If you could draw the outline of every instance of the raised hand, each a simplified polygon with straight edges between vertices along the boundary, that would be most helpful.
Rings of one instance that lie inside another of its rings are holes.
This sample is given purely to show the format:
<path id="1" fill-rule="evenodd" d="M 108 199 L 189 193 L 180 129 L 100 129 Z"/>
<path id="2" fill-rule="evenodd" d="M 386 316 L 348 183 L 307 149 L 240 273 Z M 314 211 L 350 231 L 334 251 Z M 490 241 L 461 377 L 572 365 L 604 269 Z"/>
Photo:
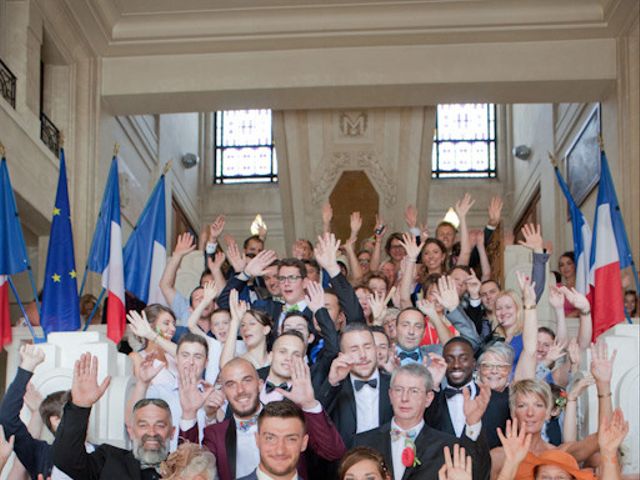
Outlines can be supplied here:
<path id="1" fill-rule="evenodd" d="M 459 218 L 465 217 L 475 202 L 469 193 L 465 193 L 462 199 L 459 200 L 455 203 L 454 208 Z"/>
<path id="2" fill-rule="evenodd" d="M 473 425 L 479 422 L 484 414 L 489 403 L 491 395 L 491 390 L 489 384 L 483 384 L 477 383 L 480 390 L 473 400 L 470 397 L 470 393 L 468 388 L 464 388 L 462 392 L 464 400 L 463 409 L 467 425 Z"/>
<path id="3" fill-rule="evenodd" d="M 99 386 L 97 382 L 98 368 L 98 358 L 87 352 L 81 355 L 79 359 L 75 361 L 71 391 L 72 401 L 77 407 L 89 408 L 100 399 L 110 384 L 111 377 L 107 375 Z"/>
<path id="4" fill-rule="evenodd" d="M 277 258 L 276 253 L 272 250 L 264 250 L 259 253 L 247 263 L 244 269 L 245 274 L 251 277 L 256 277 L 264 275 L 265 269 L 271 265 Z"/>
<path id="5" fill-rule="evenodd" d="M 206 416 L 210 419 L 215 417 L 217 413 L 224 404 L 226 400 L 226 397 L 221 389 L 214 388 L 213 392 L 209 396 L 205 401 L 204 408 Z"/>
<path id="6" fill-rule="evenodd" d="M 584 295 L 579 292 L 574 288 L 569 289 L 569 288 L 565 286 L 561 286 L 560 290 L 566 298 L 576 309 L 580 310 L 582 315 L 586 315 L 590 314 L 590 304 L 588 300 Z"/>
<path id="7" fill-rule="evenodd" d="M 466 278 L 465 283 L 467 288 L 467 292 L 468 292 L 471 299 L 480 299 L 480 290 L 482 283 L 477 277 L 475 271 L 471 268 L 471 274 Z"/>
<path id="8" fill-rule="evenodd" d="M 402 239 L 401 243 L 405 250 L 407 255 L 406 255 L 411 261 L 415 263 L 420 253 L 421 249 L 417 244 L 416 239 L 412 234 L 408 233 L 402 233 Z"/>
<path id="9" fill-rule="evenodd" d="M 34 412 L 38 412 L 40 406 L 43 400 L 43 396 L 36 388 L 32 383 L 28 383 L 26 389 L 24 397 L 23 396 L 24 403 L 32 413 Z"/>
<path id="10" fill-rule="evenodd" d="M 497 428 L 497 434 L 502 444 L 506 460 L 513 465 L 519 465 L 526 457 L 531 445 L 532 439 L 532 434 L 526 434 L 526 428 L 523 426 L 518 429 L 518 420 L 516 419 L 506 421 L 506 434 L 504 434 L 501 428 Z"/>
<path id="11" fill-rule="evenodd" d="M 214 272 L 221 269 L 226 257 L 225 253 L 222 251 L 218 251 L 214 254 L 213 259 L 209 256 L 207 256 L 207 266 L 211 272 Z"/>
<path id="12" fill-rule="evenodd" d="M 209 242 L 213 243 L 217 243 L 217 239 L 221 234 L 224 228 L 225 224 L 225 215 L 219 215 L 214 221 L 213 223 L 209 225 Z"/>
<path id="13" fill-rule="evenodd" d="M 159 362 L 155 365 L 156 354 L 152 353 L 143 358 L 140 354 L 131 355 L 134 365 L 134 375 L 138 381 L 148 386 L 151 382 L 159 373 L 164 367 L 163 363 Z"/>
<path id="14" fill-rule="evenodd" d="M 248 306 L 246 302 L 239 300 L 239 294 L 237 290 L 231 289 L 229 297 L 229 304 L 231 316 L 232 321 L 239 323 L 242 319 L 248 310 Z"/>
<path id="15" fill-rule="evenodd" d="M 536 305 L 535 282 L 531 282 L 529 276 L 519 271 L 516 271 L 516 275 L 518 283 L 523 295 L 523 302 L 524 306 L 528 307 L 532 307 Z"/>
<path id="16" fill-rule="evenodd" d="M 305 296 L 305 300 L 309 308 L 314 314 L 321 308 L 325 307 L 325 302 L 324 291 L 321 284 L 317 282 L 311 282 L 311 281 L 307 283 L 306 289 L 307 295 Z"/>
<path id="17" fill-rule="evenodd" d="M 339 273 L 340 269 L 337 263 L 337 255 L 340 245 L 340 240 L 337 240 L 333 233 L 325 233 L 318 237 L 318 241 L 314 249 L 314 256 L 319 265 L 329 273 L 332 277 Z"/>
<path id="18" fill-rule="evenodd" d="M 596 344 L 592 344 L 591 350 L 592 354 L 591 367 L 591 372 L 597 383 L 609 383 L 611 380 L 614 360 L 617 354 L 617 350 L 614 350 L 610 358 L 608 352 L 608 347 L 606 341 L 599 339 Z"/>
<path id="19" fill-rule="evenodd" d="M 437 300 L 446 310 L 451 311 L 455 310 L 459 306 L 460 300 L 453 279 L 448 276 L 441 276 L 438 281 L 438 291 L 433 293 Z"/>
<path id="20" fill-rule="evenodd" d="M 201 303 L 206 307 L 218 296 L 219 292 L 216 286 L 216 281 L 211 281 L 207 282 L 203 285 L 203 297 Z"/>
<path id="21" fill-rule="evenodd" d="M 598 432 L 598 442 L 601 452 L 611 456 L 615 456 L 620 445 L 628 433 L 629 429 L 629 423 L 625 421 L 622 409 L 618 408 L 613 413 L 611 418 L 604 418 L 600 425 Z"/>
<path id="22" fill-rule="evenodd" d="M 550 365 L 561 358 L 566 355 L 566 348 L 568 344 L 568 339 L 560 340 L 556 338 L 550 348 L 545 359 L 547 364 Z"/>
<path id="23" fill-rule="evenodd" d="M 303 409 L 307 410 L 316 406 L 318 402 L 315 398 L 314 392 L 311 379 L 310 368 L 300 357 L 292 357 L 291 362 L 292 371 L 291 382 L 291 391 L 283 390 L 279 388 L 276 389 L 282 396 L 292 401 Z"/>
<path id="24" fill-rule="evenodd" d="M 345 379 L 350 372 L 352 367 L 354 363 L 353 359 L 347 354 L 340 352 L 336 358 L 332 362 L 329 373 L 328 378 L 329 383 L 333 386 L 338 385 L 341 381 Z"/>
<path id="25" fill-rule="evenodd" d="M 379 292 L 374 292 L 371 294 L 367 295 L 367 302 L 369 303 L 371 310 L 373 319 L 378 320 L 382 318 L 387 311 L 387 305 L 389 300 L 395 291 L 395 287 L 392 288 L 385 297 Z"/>
<path id="26" fill-rule="evenodd" d="M 578 344 L 577 340 L 574 336 L 569 342 L 567 348 L 568 357 L 570 362 L 572 366 L 576 366 L 580 364 L 581 358 L 581 351 Z"/>
<path id="27" fill-rule="evenodd" d="M 446 374 L 447 366 L 445 359 L 441 356 L 432 352 L 428 354 L 429 362 L 427 368 L 432 375 L 433 383 L 434 388 L 438 388 L 441 384 L 442 380 Z"/>
<path id="28" fill-rule="evenodd" d="M 532 224 L 525 224 L 522 229 L 521 232 L 525 240 L 523 242 L 522 240 L 517 243 L 535 252 L 540 253 L 544 250 L 544 241 L 541 234 L 541 228 L 539 224 L 536 225 Z"/>
<path id="29" fill-rule="evenodd" d="M 430 321 L 438 316 L 435 305 L 434 303 L 425 298 L 417 300 L 416 306 Z"/>
<path id="30" fill-rule="evenodd" d="M 501 217 L 501 213 L 503 206 L 503 202 L 500 197 L 496 196 L 491 199 L 488 209 L 488 213 L 489 219 L 488 224 L 493 227 L 497 227 L 499 225 Z"/>
<path id="31" fill-rule="evenodd" d="M 390 353 L 386 362 L 378 362 L 378 367 L 386 371 L 387 373 L 392 374 L 395 369 L 401 365 L 401 361 L 395 352 L 395 349 L 392 348 Z"/>
<path id="32" fill-rule="evenodd" d="M 44 352 L 39 348 L 32 344 L 24 344 L 20 347 L 19 352 L 21 360 L 20 367 L 24 370 L 31 372 L 33 372 L 38 365 L 44 362 L 45 358 Z"/>
<path id="33" fill-rule="evenodd" d="M 233 237 L 229 235 L 225 235 L 224 239 L 227 248 L 226 255 L 229 262 L 236 273 L 243 272 L 247 263 L 247 257 L 240 250 L 237 243 Z"/>
<path id="34" fill-rule="evenodd" d="M 323 226 L 327 229 L 327 232 L 330 225 L 333 217 L 333 210 L 331 204 L 327 201 L 322 207 L 321 213 Z"/>
<path id="35" fill-rule="evenodd" d="M 196 373 L 196 368 L 191 366 L 186 366 L 179 373 L 179 392 L 180 402 L 182 409 L 182 419 L 187 420 L 195 419 L 199 409 L 203 407 L 208 397 L 214 392 L 214 386 L 199 379 Z"/>
<path id="36" fill-rule="evenodd" d="M 417 209 L 414 205 L 410 204 L 405 208 L 404 217 L 405 221 L 409 229 L 415 228 L 417 224 L 417 213 L 418 215 Z"/>
<path id="37" fill-rule="evenodd" d="M 127 319 L 130 323 L 132 332 L 138 337 L 149 340 L 153 340 L 158 334 L 158 332 L 155 332 L 152 328 L 146 317 L 146 313 L 142 310 L 142 314 L 132 310 L 127 314 Z"/>
<path id="38" fill-rule="evenodd" d="M 548 297 L 549 304 L 556 310 L 563 310 L 564 308 L 565 297 L 563 291 L 554 284 L 549 284 Z"/>
<path id="39" fill-rule="evenodd" d="M 196 247 L 193 236 L 189 233 L 184 233 L 178 236 L 175 248 L 173 254 L 179 257 L 183 257 L 189 253 L 195 250 Z"/>
<path id="40" fill-rule="evenodd" d="M 472 480 L 473 471 L 472 468 L 472 460 L 471 456 L 467 456 L 464 448 L 462 448 L 456 443 L 453 448 L 453 458 L 449 446 L 444 446 L 444 454 L 445 462 L 438 472 L 438 480 Z"/>
<path id="41" fill-rule="evenodd" d="M 350 238 L 356 240 L 363 223 L 361 215 L 359 211 L 351 212 L 350 219 Z"/>
<path id="42" fill-rule="evenodd" d="M 595 380 L 590 374 L 579 379 L 573 383 L 567 395 L 567 401 L 576 401 L 583 393 L 588 387 L 595 384 Z"/>

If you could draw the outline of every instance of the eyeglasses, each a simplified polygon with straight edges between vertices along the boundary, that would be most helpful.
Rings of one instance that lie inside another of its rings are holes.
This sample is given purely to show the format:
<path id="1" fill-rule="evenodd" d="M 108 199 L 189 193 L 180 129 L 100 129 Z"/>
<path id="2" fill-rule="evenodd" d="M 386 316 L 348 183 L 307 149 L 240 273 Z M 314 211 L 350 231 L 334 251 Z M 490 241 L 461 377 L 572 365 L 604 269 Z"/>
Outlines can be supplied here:
<path id="1" fill-rule="evenodd" d="M 300 275 L 290 275 L 288 276 L 276 276 L 277 280 L 281 283 L 287 283 L 285 282 L 293 283 L 297 281 L 298 280 L 304 278 Z"/>
<path id="2" fill-rule="evenodd" d="M 390 248 L 390 250 L 395 250 L 404 249 L 404 246 L 402 245 L 391 245 Z"/>
<path id="3" fill-rule="evenodd" d="M 419 396 L 425 392 L 426 390 L 415 387 L 406 388 L 398 386 L 394 386 L 390 388 L 390 389 L 393 394 L 399 397 L 403 396 L 406 391 L 409 396 L 415 398 Z"/>
<path id="4" fill-rule="evenodd" d="M 486 371 L 506 371 L 510 369 L 511 365 L 503 363 L 484 363 L 484 362 L 480 364 L 480 366 L 481 370 Z"/>

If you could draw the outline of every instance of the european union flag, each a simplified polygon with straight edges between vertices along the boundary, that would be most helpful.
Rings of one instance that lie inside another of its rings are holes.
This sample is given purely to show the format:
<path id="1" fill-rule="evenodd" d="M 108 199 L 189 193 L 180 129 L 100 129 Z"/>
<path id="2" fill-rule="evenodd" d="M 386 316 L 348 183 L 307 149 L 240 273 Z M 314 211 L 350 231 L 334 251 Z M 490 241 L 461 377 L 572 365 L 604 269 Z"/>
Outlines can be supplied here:
<path id="1" fill-rule="evenodd" d="M 58 331 L 73 331 L 79 329 L 80 325 L 79 304 L 77 285 L 69 199 L 67 185 L 66 167 L 63 148 L 60 152 L 60 171 L 55 202 L 53 210 L 43 291 L 41 324 L 46 334 Z"/>
<path id="2" fill-rule="evenodd" d="M 3 155 L 0 166 L 0 275 L 12 275 L 23 271 L 27 269 L 29 265 L 25 242 L 22 231 L 18 214 L 14 193 L 11 184 L 6 160 Z"/>

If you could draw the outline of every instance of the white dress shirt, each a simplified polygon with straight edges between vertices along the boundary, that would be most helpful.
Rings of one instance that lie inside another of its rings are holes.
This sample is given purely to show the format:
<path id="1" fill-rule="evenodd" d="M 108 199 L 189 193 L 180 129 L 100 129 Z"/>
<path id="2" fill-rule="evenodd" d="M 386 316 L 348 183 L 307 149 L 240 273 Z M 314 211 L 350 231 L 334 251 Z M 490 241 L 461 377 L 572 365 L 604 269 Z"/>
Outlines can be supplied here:
<path id="1" fill-rule="evenodd" d="M 375 389 L 366 384 L 358 392 L 355 387 L 355 378 L 350 374 L 350 379 L 353 388 L 356 407 L 356 416 L 357 426 L 356 433 L 368 431 L 379 427 L 379 397 L 380 381 L 378 368 L 374 370 L 373 376 L 366 380 L 377 379 L 377 385 Z"/>
<path id="2" fill-rule="evenodd" d="M 257 424 L 252 426 L 247 431 L 241 431 L 238 427 L 240 421 L 236 418 L 235 420 L 236 424 L 236 477 L 239 478 L 248 475 L 255 470 L 259 463 L 260 459 L 260 453 L 256 443 Z"/>
<path id="3" fill-rule="evenodd" d="M 464 398 L 462 394 L 458 394 L 446 399 L 451 422 L 457 437 L 461 437 L 466 426 L 466 434 L 471 440 L 476 441 L 479 435 L 481 428 L 481 421 L 473 425 L 467 425 L 464 413 Z M 478 392 L 475 384 L 473 380 L 459 389 L 470 387 L 470 398 L 474 399 Z M 448 386 L 446 378 L 442 381 L 446 388 Z"/>
<path id="4" fill-rule="evenodd" d="M 401 437 L 394 441 L 392 437 L 391 446 L 392 460 L 393 464 L 394 480 L 401 480 L 404 474 L 406 468 L 402 462 L 402 453 L 405 447 L 405 438 Z M 419 435 L 425 424 L 424 420 L 422 420 L 415 426 L 409 430 L 405 430 L 401 428 L 395 423 L 395 419 L 392 419 L 391 424 L 391 429 L 397 429 L 406 432 L 412 436 L 414 440 Z"/>
<path id="5" fill-rule="evenodd" d="M 273 478 L 264 472 L 259 468 L 257 468 L 256 471 L 256 476 L 258 480 L 273 480 Z M 299 480 L 300 477 L 298 475 L 296 470 L 293 475 L 289 480 Z"/>

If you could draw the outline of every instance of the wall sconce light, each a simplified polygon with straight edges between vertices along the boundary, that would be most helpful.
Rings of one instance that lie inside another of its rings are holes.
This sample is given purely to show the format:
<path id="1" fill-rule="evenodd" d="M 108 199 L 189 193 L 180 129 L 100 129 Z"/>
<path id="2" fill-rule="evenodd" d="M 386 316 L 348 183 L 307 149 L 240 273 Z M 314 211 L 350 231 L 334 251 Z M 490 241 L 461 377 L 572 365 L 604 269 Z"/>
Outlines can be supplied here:
<path id="1" fill-rule="evenodd" d="M 185 169 L 189 169 L 195 166 L 199 163 L 199 156 L 193 153 L 187 153 L 182 156 L 181 161 L 182 164 Z"/>
<path id="2" fill-rule="evenodd" d="M 532 153 L 532 149 L 529 147 L 525 145 L 519 145 L 515 147 L 514 147 L 512 151 L 513 155 L 518 159 L 526 161 L 530 159 Z"/>
<path id="3" fill-rule="evenodd" d="M 458 229 L 460 221 L 458 216 L 454 210 L 453 207 L 450 207 L 444 217 L 442 221 L 447 222 L 451 224 L 457 229 Z"/>
<path id="4" fill-rule="evenodd" d="M 267 230 L 267 226 L 265 222 L 263 220 L 260 214 L 257 214 L 251 225 L 250 230 L 251 234 L 253 235 L 257 235 L 259 234 L 261 229 Z"/>

